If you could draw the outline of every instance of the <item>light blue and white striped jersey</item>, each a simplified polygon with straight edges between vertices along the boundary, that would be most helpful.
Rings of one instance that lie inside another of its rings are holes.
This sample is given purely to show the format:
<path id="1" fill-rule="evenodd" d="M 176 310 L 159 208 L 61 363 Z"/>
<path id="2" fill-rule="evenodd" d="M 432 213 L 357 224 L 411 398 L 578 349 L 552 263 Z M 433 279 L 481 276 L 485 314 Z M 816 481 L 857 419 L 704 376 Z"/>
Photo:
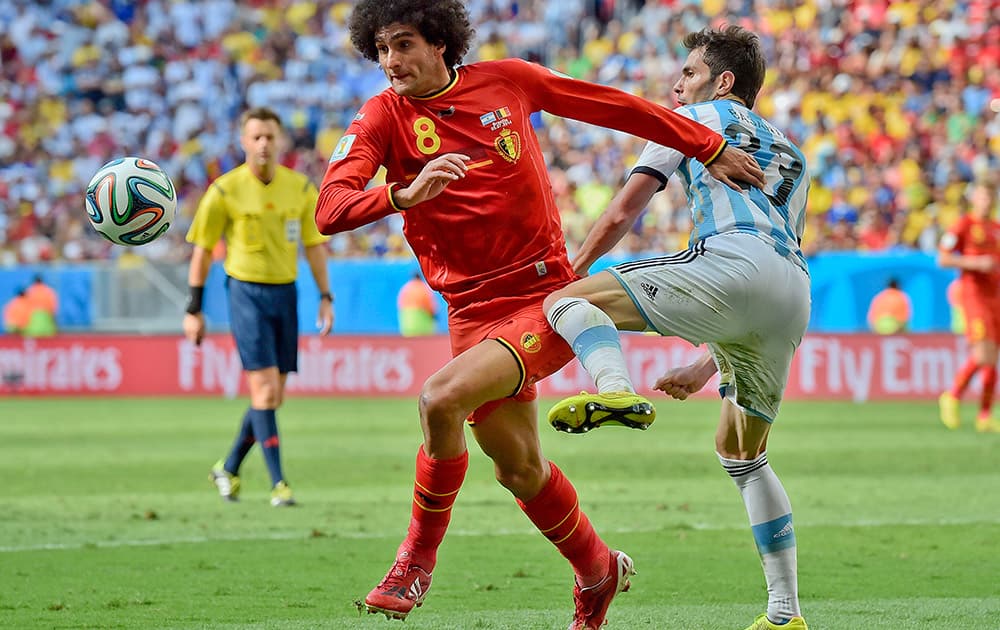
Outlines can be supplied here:
<path id="1" fill-rule="evenodd" d="M 749 187 L 741 191 L 736 191 L 711 176 L 701 163 L 673 149 L 649 142 L 640 156 L 631 173 L 640 172 L 658 178 L 664 186 L 671 173 L 678 171 L 685 181 L 688 204 L 693 216 L 694 226 L 690 241 L 690 246 L 712 235 L 736 231 L 753 233 L 772 245 L 776 251 L 802 268 L 808 269 L 800 248 L 804 225 L 809 184 L 804 155 L 784 134 L 763 118 L 739 103 L 731 100 L 715 100 L 680 107 L 676 111 L 703 124 L 724 136 L 730 147 L 742 149 L 754 157 L 764 172 L 766 183 L 763 189 Z"/>

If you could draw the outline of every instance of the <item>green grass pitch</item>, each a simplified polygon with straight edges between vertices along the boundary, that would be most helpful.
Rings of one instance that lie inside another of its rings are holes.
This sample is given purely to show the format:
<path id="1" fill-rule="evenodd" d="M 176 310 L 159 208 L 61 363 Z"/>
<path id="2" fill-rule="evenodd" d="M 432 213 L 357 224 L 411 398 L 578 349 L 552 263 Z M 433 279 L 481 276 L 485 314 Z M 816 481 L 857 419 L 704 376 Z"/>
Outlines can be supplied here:
<path id="1" fill-rule="evenodd" d="M 5 399 L 0 406 L 0 628 L 195 628 L 544 629 L 566 628 L 572 614 L 570 568 L 530 524 L 492 475 L 492 465 L 471 445 L 471 467 L 440 555 L 429 598 L 403 625 L 375 615 L 360 616 L 354 606 L 388 569 L 408 521 L 414 456 L 420 439 L 415 400 L 290 399 L 279 415 L 286 474 L 302 506 L 286 510 L 269 507 L 266 471 L 257 449 L 244 467 L 242 502 L 225 504 L 207 479 L 208 468 L 227 451 L 246 401 L 214 399 Z M 868 403 L 787 402 L 770 441 L 769 459 L 790 492 L 796 522 L 802 607 L 811 629 L 1000 629 L 1000 435 L 976 435 L 970 423 L 953 433 L 938 425 L 934 403 Z M 763 579 L 738 492 L 718 464 L 712 449 L 718 406 L 715 401 L 661 402 L 657 422 L 647 433 L 612 427 L 576 437 L 540 427 L 547 455 L 561 466 L 578 488 L 583 506 L 608 543 L 631 554 L 638 570 L 632 589 L 612 604 L 608 628 L 742 630 L 766 604 Z"/>

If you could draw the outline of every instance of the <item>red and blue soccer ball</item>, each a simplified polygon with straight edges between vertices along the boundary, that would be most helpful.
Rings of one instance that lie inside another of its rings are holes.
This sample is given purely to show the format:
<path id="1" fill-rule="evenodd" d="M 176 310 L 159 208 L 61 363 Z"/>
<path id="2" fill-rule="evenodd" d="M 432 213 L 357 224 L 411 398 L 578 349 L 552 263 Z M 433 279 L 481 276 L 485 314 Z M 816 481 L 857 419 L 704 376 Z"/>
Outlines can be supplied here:
<path id="1" fill-rule="evenodd" d="M 99 234 L 115 244 L 130 246 L 143 245 L 156 239 L 166 232 L 176 216 L 177 196 L 173 183 L 164 171 L 152 161 L 137 157 L 124 157 L 110 161 L 99 169 L 88 185 L 86 193 L 86 208 L 89 220 Z"/>

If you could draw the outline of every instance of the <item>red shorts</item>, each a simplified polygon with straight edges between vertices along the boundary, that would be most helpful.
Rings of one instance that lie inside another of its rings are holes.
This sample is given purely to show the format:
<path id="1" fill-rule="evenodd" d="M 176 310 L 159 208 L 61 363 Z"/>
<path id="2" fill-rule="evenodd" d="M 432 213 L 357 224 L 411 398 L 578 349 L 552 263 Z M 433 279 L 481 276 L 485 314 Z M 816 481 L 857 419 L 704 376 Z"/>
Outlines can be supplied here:
<path id="1" fill-rule="evenodd" d="M 991 299 L 961 299 L 961 307 L 965 323 L 965 332 L 967 340 L 971 343 L 987 340 L 1000 344 L 1000 297 Z"/>
<path id="2" fill-rule="evenodd" d="M 571 347 L 549 325 L 542 310 L 542 305 L 545 295 L 555 289 L 550 287 L 544 294 L 535 294 L 494 300 L 477 311 L 474 317 L 454 318 L 448 320 L 452 351 L 455 356 L 486 339 L 494 339 L 505 346 L 517 360 L 521 377 L 517 386 L 508 397 L 521 403 L 537 399 L 537 390 L 535 383 L 560 369 L 575 357 Z M 471 422 L 484 418 L 503 401 L 493 401 L 482 406 L 472 414 Z"/>

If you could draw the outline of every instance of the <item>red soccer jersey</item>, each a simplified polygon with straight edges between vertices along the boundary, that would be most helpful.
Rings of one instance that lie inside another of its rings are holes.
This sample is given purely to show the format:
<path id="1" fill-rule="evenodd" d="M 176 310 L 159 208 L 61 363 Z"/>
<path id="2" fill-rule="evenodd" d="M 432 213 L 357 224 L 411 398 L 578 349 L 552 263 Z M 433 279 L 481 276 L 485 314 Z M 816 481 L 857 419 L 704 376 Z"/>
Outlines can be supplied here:
<path id="1" fill-rule="evenodd" d="M 967 214 L 960 217 L 946 233 L 942 239 L 941 246 L 942 251 L 972 256 L 991 255 L 998 265 L 990 272 L 981 272 L 962 270 L 960 274 L 960 282 L 962 299 L 992 300 L 1000 296 L 1000 223 L 991 219 L 978 219 Z"/>
<path id="2" fill-rule="evenodd" d="M 453 308 L 506 296 L 516 296 L 558 280 L 564 282 L 573 278 L 566 252 L 560 220 L 544 159 L 529 117 L 540 110 L 637 135 L 671 147 L 704 162 L 717 155 L 725 142 L 719 134 L 683 116 L 614 88 L 574 80 L 523 60 L 511 59 L 459 67 L 448 87 L 427 98 L 403 97 L 388 88 L 365 103 L 335 149 L 322 183 L 316 210 L 316 223 L 322 233 L 331 234 L 351 230 L 398 211 L 392 204 L 391 189 L 408 186 L 429 160 L 448 152 L 470 155 L 467 177 L 450 183 L 440 195 L 403 211 L 405 236 L 417 257 L 429 285 L 440 292 Z M 386 186 L 365 189 L 381 164 L 387 168 Z"/>

